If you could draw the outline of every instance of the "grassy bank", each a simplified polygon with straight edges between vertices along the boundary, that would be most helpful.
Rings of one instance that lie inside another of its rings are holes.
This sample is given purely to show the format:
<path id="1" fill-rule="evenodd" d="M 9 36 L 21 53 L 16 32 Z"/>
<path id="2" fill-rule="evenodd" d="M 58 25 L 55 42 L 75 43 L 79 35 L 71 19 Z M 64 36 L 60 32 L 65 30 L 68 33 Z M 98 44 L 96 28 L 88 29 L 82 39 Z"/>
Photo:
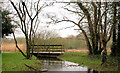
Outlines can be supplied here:
<path id="1" fill-rule="evenodd" d="M 68 53 L 64 53 L 64 54 L 58 57 L 63 60 L 69 61 L 80 64 L 84 66 L 86 66 L 91 69 L 93 69 L 99 71 L 117 71 L 118 67 L 117 64 L 118 66 L 117 62 L 117 59 L 109 57 L 107 58 L 107 62 L 105 66 L 103 66 L 105 65 L 101 66 L 101 57 L 99 56 L 88 56 L 87 53 L 80 53 L 70 52 L 66 52 Z"/>
<path id="2" fill-rule="evenodd" d="M 0 54 L 0 73 L 2 72 L 2 54 Z"/>
<path id="3" fill-rule="evenodd" d="M 34 56 L 32 56 L 31 60 L 25 59 L 25 57 L 23 57 L 21 53 L 17 52 L 11 52 L 9 53 L 2 53 L 2 71 L 33 71 L 35 70 L 31 69 L 28 67 L 23 64 L 25 64 L 34 68 L 38 70 L 41 70 L 41 65 L 42 65 L 40 61 L 35 59 L 37 58 Z"/>

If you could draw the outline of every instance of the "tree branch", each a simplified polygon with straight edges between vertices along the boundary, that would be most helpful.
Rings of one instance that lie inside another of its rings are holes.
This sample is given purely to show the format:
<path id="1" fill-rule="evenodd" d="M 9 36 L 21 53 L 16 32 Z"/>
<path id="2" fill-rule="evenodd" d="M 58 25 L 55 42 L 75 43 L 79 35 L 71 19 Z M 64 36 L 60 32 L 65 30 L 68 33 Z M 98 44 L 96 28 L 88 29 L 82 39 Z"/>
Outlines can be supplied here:
<path id="1" fill-rule="evenodd" d="M 29 13 L 27 7 L 23 1 L 22 0 L 22 5 L 25 6 L 26 11 L 30 19 L 32 20 L 32 18 Z"/>
<path id="2" fill-rule="evenodd" d="M 25 66 L 36 71 L 38 70 L 33 67 L 29 66 L 26 64 L 24 64 Z"/>
<path id="3" fill-rule="evenodd" d="M 71 12 L 79 14 L 78 13 L 84 14 L 82 12 L 74 11 L 67 8 L 63 8 L 66 10 Z"/>
<path id="4" fill-rule="evenodd" d="M 80 8 L 84 13 L 84 14 L 87 18 L 88 23 L 89 27 L 90 35 L 93 36 L 94 34 L 93 25 L 91 19 L 90 14 L 86 8 L 85 8 L 81 2 L 79 2 L 77 3 Z"/>
<path id="5" fill-rule="evenodd" d="M 114 26 L 113 24 L 110 30 L 109 35 L 107 41 L 107 43 L 110 39 L 112 34 L 112 31 L 114 27 Z"/>
<path id="6" fill-rule="evenodd" d="M 71 26 L 64 28 L 58 30 L 60 30 L 67 29 L 73 27 L 75 27 L 75 25 Z"/>
<path id="7" fill-rule="evenodd" d="M 16 11 L 21 21 L 23 21 L 21 16 L 18 10 L 14 4 L 11 0 L 9 0 Z"/>
<path id="8" fill-rule="evenodd" d="M 16 46 L 20 52 L 21 52 L 24 57 L 27 57 L 22 51 L 19 47 L 17 43 L 17 41 L 14 33 L 13 31 L 13 35 L 15 42 Z"/>
<path id="9" fill-rule="evenodd" d="M 37 10 L 36 15 L 33 17 L 33 21 L 39 13 L 41 9 L 42 9 L 44 5 L 40 7 L 41 8 Z"/>
<path id="10" fill-rule="evenodd" d="M 71 22 L 75 24 L 76 26 L 77 24 L 77 23 L 71 20 L 63 20 L 59 21 L 56 21 L 56 23 L 59 23 L 64 21 L 69 22 Z"/>

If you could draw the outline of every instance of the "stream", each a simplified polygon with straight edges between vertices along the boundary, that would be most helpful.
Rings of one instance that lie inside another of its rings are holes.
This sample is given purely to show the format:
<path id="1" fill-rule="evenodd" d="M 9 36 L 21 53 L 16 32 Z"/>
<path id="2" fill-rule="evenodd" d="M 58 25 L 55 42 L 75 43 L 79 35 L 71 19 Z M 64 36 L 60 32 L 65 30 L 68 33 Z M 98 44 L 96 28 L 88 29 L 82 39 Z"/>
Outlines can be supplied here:
<path id="1" fill-rule="evenodd" d="M 88 69 L 88 68 L 76 63 L 71 62 L 67 61 L 63 61 L 59 59 L 55 58 L 40 58 L 38 59 L 42 62 L 43 66 L 43 70 L 54 71 L 84 71 L 84 73 L 89 73 L 88 70 L 91 71 L 93 70 Z"/>
<path id="2" fill-rule="evenodd" d="M 43 70 L 47 70 L 47 73 L 57 73 L 55 72 L 60 73 L 66 73 L 66 71 L 69 73 L 111 73 L 111 71 L 96 71 L 92 69 L 89 69 L 89 68 L 76 63 L 71 62 L 67 61 L 65 61 L 55 58 L 47 58 L 39 57 L 38 59 L 42 62 L 43 66 L 42 70 L 43 68 Z M 119 73 L 117 71 L 114 73 Z"/>

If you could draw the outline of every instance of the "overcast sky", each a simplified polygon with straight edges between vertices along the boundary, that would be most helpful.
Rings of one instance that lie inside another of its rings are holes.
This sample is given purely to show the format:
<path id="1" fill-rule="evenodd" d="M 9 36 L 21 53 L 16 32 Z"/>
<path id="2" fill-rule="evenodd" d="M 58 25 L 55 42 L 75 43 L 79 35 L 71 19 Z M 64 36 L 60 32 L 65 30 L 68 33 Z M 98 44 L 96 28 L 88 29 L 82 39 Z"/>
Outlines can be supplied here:
<path id="1" fill-rule="evenodd" d="M 47 30 L 54 30 L 58 33 L 60 33 L 58 34 L 62 37 L 66 37 L 70 35 L 74 35 L 75 36 L 79 34 L 79 32 L 73 29 L 78 29 L 78 27 L 77 26 L 65 29 L 63 28 L 69 27 L 75 25 L 73 23 L 63 22 L 56 24 L 49 24 L 49 28 L 48 26 L 47 28 L 48 24 L 46 24 L 46 21 L 50 20 L 45 16 L 41 16 L 41 20 L 40 18 L 41 22 L 39 25 L 38 31 L 42 29 L 40 28 L 45 28 Z M 42 10 L 43 12 L 40 14 L 52 13 L 56 15 L 57 15 L 58 18 L 63 18 L 61 17 L 66 16 L 72 19 L 73 20 L 77 21 L 76 15 L 72 14 L 71 14 L 62 8 L 61 7 L 66 5 L 62 3 L 57 3 L 55 4 L 54 5 L 54 6 L 47 7 Z M 15 34 L 17 38 L 18 37 L 24 37 L 24 35 L 21 31 L 20 29 L 17 29 Z M 11 7 L 13 6 L 9 5 L 10 3 L 8 5 L 8 0 L 7 0 L 4 5 L 6 7 L 10 6 L 9 7 L 10 10 L 10 8 L 13 9 Z M 61 2 L 66 1 L 70 2 L 68 1 L 74 1 L 72 0 L 56 0 L 58 1 L 62 1 Z M 17 2 L 20 0 L 13 0 L 11 1 Z M 46 0 L 46 2 L 49 2 L 51 0 Z M 12 36 L 7 37 L 10 38 L 12 38 Z M 106 0 L 109 1 L 114 1 L 112 0 Z M 86 1 L 88 0 L 84 0 L 82 1 Z M 73 0 L 76 1 L 78 0 Z"/>
<path id="2" fill-rule="evenodd" d="M 67 22 L 63 22 L 56 24 L 46 24 L 46 21 L 49 20 L 46 16 L 41 16 L 41 20 L 40 18 L 41 22 L 39 25 L 38 31 L 42 30 L 41 29 L 41 28 L 45 28 L 47 30 L 54 30 L 60 35 L 58 36 L 64 37 L 68 37 L 66 36 L 72 35 L 76 36 L 78 33 L 79 35 L 78 31 L 77 31 L 73 29 L 78 29 L 76 26 L 74 27 L 69 28 L 65 29 L 63 28 L 69 27 L 75 25 L 72 23 Z M 75 16 L 73 16 L 70 14 L 68 14 L 68 11 L 67 11 L 62 8 L 61 7 L 67 4 L 59 3 L 58 3 L 56 4 L 52 5 L 54 6 L 47 7 L 43 9 L 42 8 L 42 12 L 39 16 L 45 13 L 45 14 L 48 13 L 46 14 L 52 13 L 56 15 L 57 15 L 58 18 L 62 18 L 64 15 L 70 17 L 74 20 L 75 19 L 76 20 Z M 20 29 L 18 28 L 17 28 L 15 33 L 16 37 L 24 37 L 24 35 Z M 3 5 L 7 7 L 8 7 L 7 0 L 5 3 L 7 3 Z M 8 36 L 8 38 L 13 38 L 12 34 L 11 36 Z M 13 0 L 12 1 L 16 2 L 19 0 Z M 12 5 L 9 5 L 10 8 L 8 9 L 14 9 L 10 7 Z M 62 0 L 58 0 L 60 1 Z M 48 26 L 50 27 L 47 27 Z"/>

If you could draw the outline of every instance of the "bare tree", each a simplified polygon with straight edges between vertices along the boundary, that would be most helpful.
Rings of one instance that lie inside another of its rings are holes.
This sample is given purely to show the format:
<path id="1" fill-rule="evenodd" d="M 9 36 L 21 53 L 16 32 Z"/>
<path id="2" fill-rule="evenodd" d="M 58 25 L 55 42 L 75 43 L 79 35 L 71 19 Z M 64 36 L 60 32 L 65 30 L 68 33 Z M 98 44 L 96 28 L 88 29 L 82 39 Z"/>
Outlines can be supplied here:
<path id="1" fill-rule="evenodd" d="M 80 31 L 81 30 L 85 37 L 87 45 L 89 50 L 89 54 L 94 54 L 92 55 L 101 54 L 102 50 L 104 50 L 104 52 L 107 52 L 106 47 L 107 43 L 110 39 L 112 34 L 113 25 L 111 21 L 112 21 L 112 18 L 108 16 L 111 16 L 110 12 L 109 14 L 110 8 L 111 3 L 97 2 L 81 3 L 83 2 L 64 2 L 62 3 L 67 3 L 67 5 L 65 5 L 69 7 L 65 7 L 64 6 L 65 11 L 66 9 L 67 11 L 75 14 L 78 15 L 78 22 L 74 21 L 76 20 L 72 20 L 67 16 L 63 16 L 63 19 L 56 19 L 55 16 L 51 17 L 49 16 L 54 23 L 64 22 L 62 21 L 70 22 L 74 24 L 79 27 Z M 70 6 L 72 7 L 74 8 L 70 8 Z"/>
<path id="2" fill-rule="evenodd" d="M 117 45 L 117 56 L 120 56 L 120 46 L 119 48 L 120 44 L 120 0 L 118 3 L 118 8 L 119 6 L 118 11 L 118 32 Z M 120 65 L 120 59 L 118 60 L 119 62 Z M 119 70 L 120 70 L 120 69 L 119 68 Z"/>
<path id="3" fill-rule="evenodd" d="M 15 4 L 16 3 L 11 0 L 9 0 L 10 2 L 17 14 L 16 14 L 20 21 L 20 22 L 14 20 L 15 24 L 16 22 L 17 24 L 24 34 L 25 35 L 26 43 L 26 51 L 27 55 L 24 54 L 19 47 L 17 43 L 17 42 L 14 32 L 13 34 L 15 41 L 16 46 L 23 55 L 24 56 L 28 59 L 30 58 L 30 51 L 32 43 L 33 38 L 32 40 L 32 38 L 35 34 L 37 30 L 39 22 L 38 18 L 39 20 L 38 16 L 41 11 L 46 5 L 47 4 L 40 5 L 40 0 L 36 1 L 36 2 L 31 0 L 31 1 L 24 0 L 26 1 L 20 0 L 19 2 L 16 6 Z"/>
<path id="4" fill-rule="evenodd" d="M 111 50 L 112 51 L 111 54 L 112 56 L 116 56 L 116 48 L 117 50 L 116 43 L 116 39 L 117 39 L 116 35 L 116 31 L 117 19 L 116 20 L 117 15 L 116 17 L 117 11 L 117 3 L 115 2 L 112 3 L 113 12 L 114 16 L 113 17 L 113 26 L 114 24 L 113 33 L 113 37 L 112 42 L 113 40 Z"/>

